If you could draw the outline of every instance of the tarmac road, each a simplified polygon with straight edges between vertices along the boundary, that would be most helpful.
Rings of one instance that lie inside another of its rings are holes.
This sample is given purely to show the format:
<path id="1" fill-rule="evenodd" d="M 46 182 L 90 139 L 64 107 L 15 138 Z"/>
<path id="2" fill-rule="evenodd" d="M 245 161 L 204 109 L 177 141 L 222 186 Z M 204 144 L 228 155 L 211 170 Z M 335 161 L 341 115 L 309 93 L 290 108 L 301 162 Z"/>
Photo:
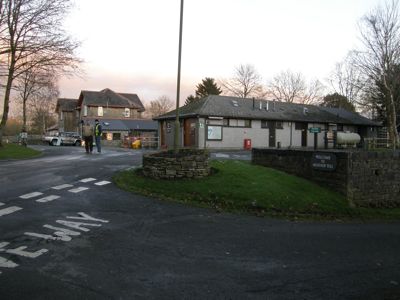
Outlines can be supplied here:
<path id="1" fill-rule="evenodd" d="M 83 148 L 38 146 L 45 152 L 42 157 L 21 161 L 0 161 L 0 299 L 326 299 L 400 299 L 400 223 L 343 223 L 297 222 L 217 213 L 212 210 L 188 207 L 176 203 L 147 198 L 121 191 L 110 180 L 115 171 L 141 165 L 142 151 L 105 148 L 102 154 L 85 155 Z M 216 153 L 213 157 L 246 159 L 246 153 Z"/>

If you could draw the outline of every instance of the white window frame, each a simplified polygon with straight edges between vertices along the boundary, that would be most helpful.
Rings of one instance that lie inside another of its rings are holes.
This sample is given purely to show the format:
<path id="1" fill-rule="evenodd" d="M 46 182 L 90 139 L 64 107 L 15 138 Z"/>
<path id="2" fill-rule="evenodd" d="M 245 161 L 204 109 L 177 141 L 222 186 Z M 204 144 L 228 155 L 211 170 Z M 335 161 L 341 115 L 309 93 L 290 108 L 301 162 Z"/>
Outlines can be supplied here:
<path id="1" fill-rule="evenodd" d="M 124 115 L 127 119 L 128 118 L 130 117 L 130 109 L 129 108 L 125 108 Z"/>
<path id="2" fill-rule="evenodd" d="M 88 109 L 87 105 L 84 105 L 83 110 L 83 116 L 85 116 L 85 118 L 88 114 Z"/>
<path id="3" fill-rule="evenodd" d="M 96 114 L 100 117 L 102 117 L 104 113 L 103 108 L 104 107 L 100 106 L 98 108 L 98 114 Z"/>

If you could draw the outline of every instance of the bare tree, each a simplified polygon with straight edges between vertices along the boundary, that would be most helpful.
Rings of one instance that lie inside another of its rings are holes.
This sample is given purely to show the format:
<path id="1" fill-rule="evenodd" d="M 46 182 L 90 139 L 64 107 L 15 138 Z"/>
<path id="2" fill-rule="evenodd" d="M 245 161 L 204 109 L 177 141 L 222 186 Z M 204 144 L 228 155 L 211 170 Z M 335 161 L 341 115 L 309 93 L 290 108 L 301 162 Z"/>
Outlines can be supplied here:
<path id="1" fill-rule="evenodd" d="M 363 99 L 363 91 L 366 85 L 366 79 L 364 75 L 360 71 L 354 63 L 356 59 L 355 52 L 350 52 L 343 61 L 336 64 L 335 69 L 331 74 L 328 80 L 329 83 L 334 92 L 347 98 L 353 105 L 364 106 Z"/>
<path id="2" fill-rule="evenodd" d="M 66 72 L 76 69 L 79 61 L 74 54 L 74 50 L 78 47 L 78 43 L 74 42 L 71 38 L 66 35 L 62 28 L 62 22 L 70 8 L 71 4 L 71 0 L 0 0 L 0 61 L 3 66 L 0 71 L 4 71 L 0 76 L 4 76 L 5 80 L 3 113 L 0 125 L 0 147 L 2 142 L 3 129 L 6 124 L 8 118 L 10 95 L 14 80 L 32 68 L 51 69 L 58 72 Z"/>
<path id="3" fill-rule="evenodd" d="M 149 105 L 146 106 L 146 114 L 151 118 L 164 114 L 168 112 L 173 108 L 174 104 L 174 102 L 164 95 L 165 96 L 161 96 L 155 100 L 151 101 Z"/>
<path id="4" fill-rule="evenodd" d="M 22 115 L 23 123 L 22 130 L 26 132 L 27 118 L 27 104 L 30 99 L 36 94 L 40 94 L 40 90 L 47 87 L 49 84 L 52 85 L 54 80 L 53 74 L 44 71 L 39 68 L 34 68 L 28 69 L 18 77 L 16 78 L 15 83 L 13 89 L 17 91 L 18 97 L 21 102 L 22 106 Z"/>
<path id="5" fill-rule="evenodd" d="M 293 102 L 307 104 L 316 103 L 320 101 L 322 97 L 323 86 L 320 81 L 314 80 L 307 84 L 304 76 L 300 73 L 294 73 L 289 70 L 285 71 L 282 71 L 271 80 L 268 86 L 268 93 L 269 97 L 281 101 L 293 103 Z"/>
<path id="6" fill-rule="evenodd" d="M 254 66 L 249 64 L 243 65 L 241 64 L 235 68 L 234 75 L 233 77 L 227 80 L 221 80 L 220 83 L 223 89 L 226 94 L 230 94 L 238 97 L 245 98 L 254 97 L 259 98 L 264 96 L 263 88 L 261 83 L 262 79 L 258 72 L 256 70 Z"/>
<path id="7" fill-rule="evenodd" d="M 48 128 L 56 124 L 56 119 L 55 108 L 57 99 L 59 95 L 59 89 L 57 83 L 57 77 L 47 74 L 47 82 L 40 82 L 40 88 L 35 91 L 31 96 L 29 100 L 28 112 L 29 112 L 32 127 L 32 131 L 39 133 L 45 133 Z"/>
<path id="8" fill-rule="evenodd" d="M 364 16 L 360 24 L 361 39 L 365 48 L 358 52 L 356 56 L 356 61 L 357 65 L 367 78 L 376 83 L 380 83 L 382 87 L 383 102 L 386 109 L 388 134 L 395 148 L 399 143 L 399 136 L 397 131 L 396 106 L 394 95 L 395 83 L 389 78 L 393 74 L 396 66 L 400 63 L 400 31 L 399 2 L 396 0 L 391 0 L 384 5 L 376 7 L 372 12 Z"/>

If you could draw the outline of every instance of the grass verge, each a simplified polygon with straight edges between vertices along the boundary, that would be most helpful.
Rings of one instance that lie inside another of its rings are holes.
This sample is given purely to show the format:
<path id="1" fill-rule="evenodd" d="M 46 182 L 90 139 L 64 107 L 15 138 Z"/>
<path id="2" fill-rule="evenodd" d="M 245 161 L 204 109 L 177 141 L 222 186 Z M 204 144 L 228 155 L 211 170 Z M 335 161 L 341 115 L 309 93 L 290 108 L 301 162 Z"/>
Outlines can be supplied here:
<path id="1" fill-rule="evenodd" d="M 114 176 L 114 181 L 120 188 L 129 191 L 159 198 L 197 205 L 203 207 L 210 207 L 221 211 L 225 211 L 254 214 L 260 216 L 264 215 L 306 219 L 400 219 L 400 209 L 384 209 L 350 208 L 344 196 L 324 188 L 304 179 L 275 170 L 240 161 L 212 161 L 212 166 L 215 171 L 212 176 L 198 180 L 156 180 L 143 177 L 140 169 L 121 172 Z"/>
<path id="2" fill-rule="evenodd" d="M 19 145 L 13 144 L 3 144 L 3 147 L 0 147 L 0 160 L 3 159 L 20 159 L 31 158 L 39 155 L 40 153 L 41 152 L 35 150 L 28 147 L 24 147 Z"/>

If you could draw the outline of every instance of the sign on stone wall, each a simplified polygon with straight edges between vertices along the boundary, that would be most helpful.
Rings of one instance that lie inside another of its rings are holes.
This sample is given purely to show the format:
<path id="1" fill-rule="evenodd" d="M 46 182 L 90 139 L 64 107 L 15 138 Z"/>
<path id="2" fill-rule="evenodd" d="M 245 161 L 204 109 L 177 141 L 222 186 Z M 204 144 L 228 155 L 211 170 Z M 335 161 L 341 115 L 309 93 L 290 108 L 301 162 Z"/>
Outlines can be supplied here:
<path id="1" fill-rule="evenodd" d="M 336 155 L 332 153 L 316 152 L 312 154 L 311 163 L 312 168 L 316 170 L 327 171 L 332 171 L 336 170 L 337 163 L 336 156 Z"/>

